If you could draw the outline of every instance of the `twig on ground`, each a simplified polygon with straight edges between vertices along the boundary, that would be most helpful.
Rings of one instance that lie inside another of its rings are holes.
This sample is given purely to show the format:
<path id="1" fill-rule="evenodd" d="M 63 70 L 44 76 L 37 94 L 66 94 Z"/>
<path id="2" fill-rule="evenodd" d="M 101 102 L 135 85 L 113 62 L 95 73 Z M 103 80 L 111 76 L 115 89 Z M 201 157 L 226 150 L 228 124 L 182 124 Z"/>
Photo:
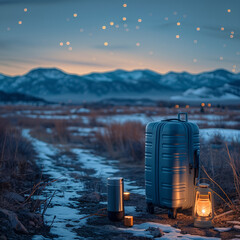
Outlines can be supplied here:
<path id="1" fill-rule="evenodd" d="M 225 212 L 221 214 L 215 216 L 214 219 L 221 217 L 222 217 L 229 214 L 235 212 L 232 210 Z"/>

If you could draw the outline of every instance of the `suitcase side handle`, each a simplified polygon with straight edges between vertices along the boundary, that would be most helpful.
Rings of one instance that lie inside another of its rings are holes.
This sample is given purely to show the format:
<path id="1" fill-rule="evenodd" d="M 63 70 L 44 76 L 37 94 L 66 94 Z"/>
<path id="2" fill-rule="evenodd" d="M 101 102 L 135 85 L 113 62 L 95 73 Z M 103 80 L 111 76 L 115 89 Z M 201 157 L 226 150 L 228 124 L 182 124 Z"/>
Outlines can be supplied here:
<path id="1" fill-rule="evenodd" d="M 199 150 L 195 150 L 194 155 L 194 183 L 196 186 L 197 180 L 199 177 L 199 173 L 200 157 L 200 152 Z"/>
<path id="2" fill-rule="evenodd" d="M 185 121 L 183 120 L 181 120 L 181 115 L 185 115 L 185 120 L 187 123 L 188 121 L 188 113 L 184 112 L 180 112 L 182 113 L 178 113 L 178 120 L 183 121 Z"/>

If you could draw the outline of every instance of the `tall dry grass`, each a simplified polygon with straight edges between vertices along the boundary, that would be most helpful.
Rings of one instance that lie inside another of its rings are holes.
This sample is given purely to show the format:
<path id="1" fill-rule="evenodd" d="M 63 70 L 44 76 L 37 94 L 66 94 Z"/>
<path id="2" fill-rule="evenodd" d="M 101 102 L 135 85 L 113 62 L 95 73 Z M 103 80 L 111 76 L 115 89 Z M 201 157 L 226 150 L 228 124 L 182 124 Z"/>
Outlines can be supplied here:
<path id="1" fill-rule="evenodd" d="M 29 178 L 33 175 L 32 168 L 33 163 L 32 161 L 34 157 L 35 153 L 30 142 L 29 142 L 21 136 L 21 132 L 10 124 L 8 120 L 0 118 L 0 190 L 3 190 L 4 187 L 8 186 L 9 188 L 14 187 L 14 179 L 19 179 L 23 180 Z"/>
<path id="2" fill-rule="evenodd" d="M 240 199 L 240 144 L 239 142 L 233 141 L 229 143 L 224 142 L 224 140 L 221 136 L 217 135 L 207 144 L 202 142 L 201 146 L 201 151 L 200 156 L 202 169 L 200 178 L 201 176 L 202 181 L 206 181 L 211 184 L 211 186 L 216 193 L 216 201 L 221 202 L 223 200 L 228 203 L 228 206 L 232 206 L 232 202 L 230 199 Z"/>
<path id="3" fill-rule="evenodd" d="M 137 163 L 144 163 L 144 126 L 139 122 L 131 121 L 133 122 L 118 123 L 114 123 L 107 125 L 104 131 L 97 131 L 96 136 L 97 142 L 99 149 L 106 151 L 110 154 L 111 157 L 125 159 Z"/>

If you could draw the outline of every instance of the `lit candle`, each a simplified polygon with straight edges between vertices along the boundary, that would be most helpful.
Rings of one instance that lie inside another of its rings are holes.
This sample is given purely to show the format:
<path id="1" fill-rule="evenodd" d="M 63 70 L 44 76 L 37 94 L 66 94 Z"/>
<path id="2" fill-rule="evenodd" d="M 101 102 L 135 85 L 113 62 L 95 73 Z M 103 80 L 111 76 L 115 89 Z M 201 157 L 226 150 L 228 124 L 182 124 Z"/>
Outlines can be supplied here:
<path id="1" fill-rule="evenodd" d="M 127 200 L 125 201 L 130 200 L 130 193 L 128 192 L 124 192 L 124 200 Z"/>
<path id="2" fill-rule="evenodd" d="M 124 225 L 128 227 L 132 227 L 133 225 L 133 216 L 124 216 Z"/>

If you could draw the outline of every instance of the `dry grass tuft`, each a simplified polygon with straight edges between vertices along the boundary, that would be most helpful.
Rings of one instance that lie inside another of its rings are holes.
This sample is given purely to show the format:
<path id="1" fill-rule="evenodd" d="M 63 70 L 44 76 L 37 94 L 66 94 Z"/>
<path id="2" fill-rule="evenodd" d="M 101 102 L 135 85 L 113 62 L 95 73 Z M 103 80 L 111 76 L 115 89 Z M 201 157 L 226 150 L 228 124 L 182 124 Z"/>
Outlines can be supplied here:
<path id="1" fill-rule="evenodd" d="M 216 193 L 216 195 L 220 197 L 216 199 L 219 203 L 223 201 L 227 202 L 228 206 L 234 207 L 232 200 L 238 198 L 240 201 L 240 171 L 239 173 L 240 165 L 240 143 L 238 142 L 225 143 L 222 138 L 217 135 L 207 144 L 201 143 L 201 154 L 200 158 L 203 171 L 202 170 L 201 178 L 203 179 L 207 178 L 212 184 L 212 188 Z"/>
<path id="2" fill-rule="evenodd" d="M 97 143 L 99 148 L 108 152 L 111 157 L 123 159 L 137 163 L 144 163 L 144 126 L 139 122 L 130 121 L 132 122 L 118 123 L 114 123 L 107 125 L 104 131 L 98 131 L 96 134 Z"/>
<path id="3" fill-rule="evenodd" d="M 0 118 L 0 172 L 1 170 L 0 178 L 4 178 L 7 174 L 10 177 L 17 177 L 21 176 L 21 178 L 25 178 L 26 175 L 28 175 L 28 168 L 34 156 L 34 151 L 31 144 L 25 139 L 21 136 L 21 132 L 17 129 L 11 126 L 7 120 Z"/>

